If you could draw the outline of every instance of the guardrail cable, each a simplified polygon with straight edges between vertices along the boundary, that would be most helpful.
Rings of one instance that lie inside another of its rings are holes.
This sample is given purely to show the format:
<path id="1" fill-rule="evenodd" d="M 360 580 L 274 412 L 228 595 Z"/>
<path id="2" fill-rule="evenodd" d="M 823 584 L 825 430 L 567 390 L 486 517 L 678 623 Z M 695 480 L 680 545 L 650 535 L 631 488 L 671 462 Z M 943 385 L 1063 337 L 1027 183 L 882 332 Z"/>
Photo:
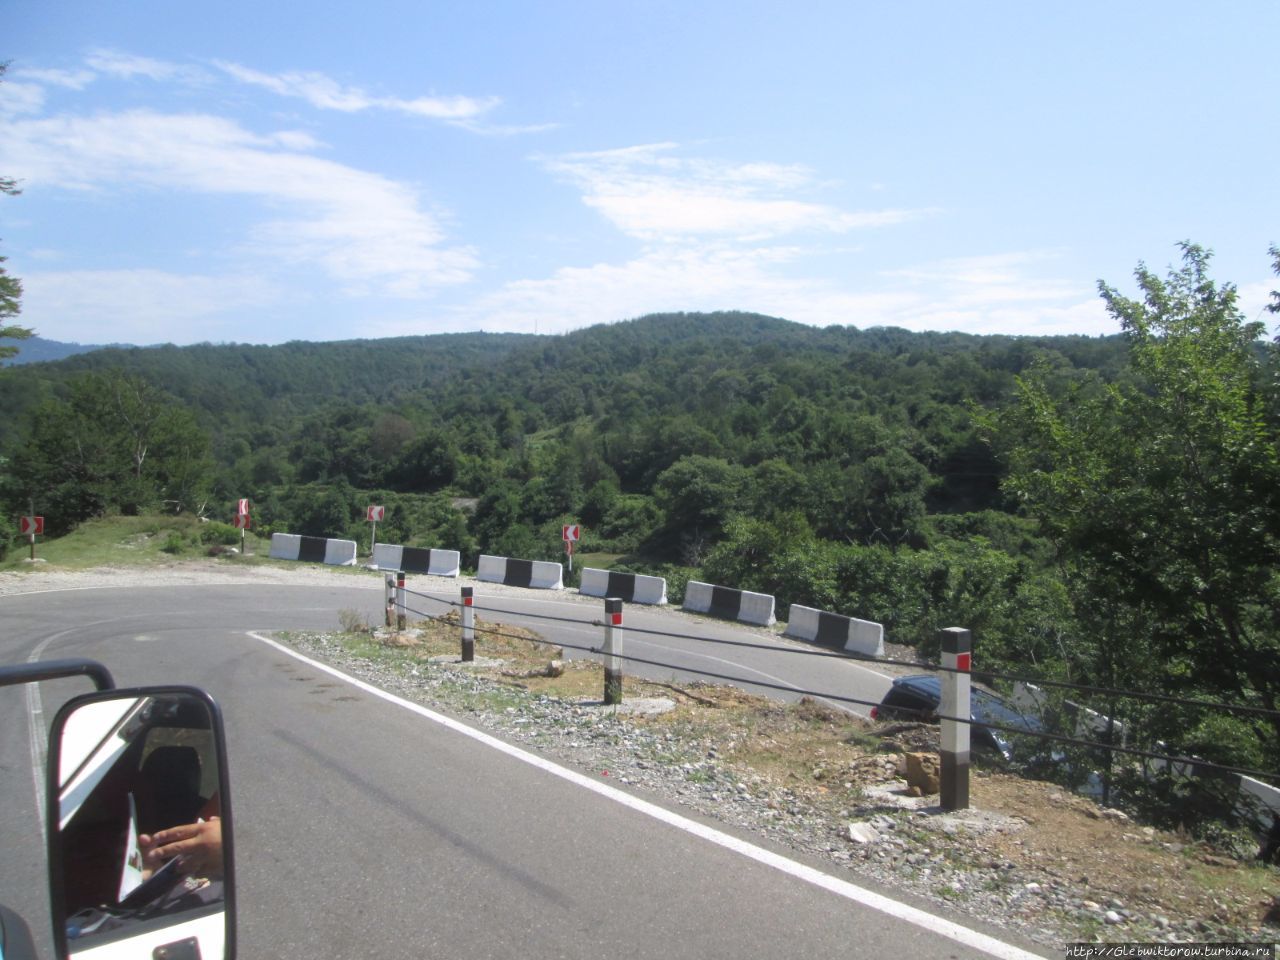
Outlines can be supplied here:
<path id="1" fill-rule="evenodd" d="M 624 628 L 630 633 L 776 653 L 909 667 L 936 672 L 966 673 L 988 679 L 1089 693 L 1093 695 L 1190 707 L 1270 718 L 1280 717 L 1280 711 L 1259 707 L 1213 702 L 1144 691 L 1133 691 L 1053 679 L 1028 677 L 983 670 L 962 670 L 928 662 L 875 657 L 848 651 L 809 650 L 802 648 L 655 630 L 629 624 Z M 1032 736 L 1059 743 L 1114 752 L 1150 760 L 1193 765 L 1196 769 L 1276 780 L 1280 778 L 1278 773 L 1223 765 L 1185 757 L 1175 757 L 1129 747 L 964 718 L 940 716 L 936 713 L 895 708 L 896 713 L 918 713 L 924 718 L 951 720 L 1023 736 Z M 794 686 L 755 680 L 628 655 L 614 655 L 623 661 L 689 673 L 703 677 L 851 705 L 875 707 L 881 704 L 840 694 L 805 690 Z M 488 607 L 472 606 L 478 612 L 597 628 L 607 625 L 601 618 L 586 620 Z M 534 639 L 475 624 L 475 633 L 532 643 L 543 643 L 594 655 L 603 655 L 603 648 L 551 639 Z M 450 607 L 462 608 L 461 602 L 406 589 L 404 593 Z M 405 611 L 426 619 L 437 619 L 433 615 L 405 606 Z"/>

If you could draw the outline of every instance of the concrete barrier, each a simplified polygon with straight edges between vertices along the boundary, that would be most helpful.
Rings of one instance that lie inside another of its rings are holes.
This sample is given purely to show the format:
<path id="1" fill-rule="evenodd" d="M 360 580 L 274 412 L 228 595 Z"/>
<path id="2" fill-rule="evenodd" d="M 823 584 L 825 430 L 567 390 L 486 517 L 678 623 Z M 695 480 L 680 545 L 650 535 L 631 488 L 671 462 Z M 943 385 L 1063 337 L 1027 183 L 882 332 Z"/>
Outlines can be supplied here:
<path id="1" fill-rule="evenodd" d="M 456 551 L 411 547 L 380 543 L 375 546 L 373 553 L 373 565 L 379 569 L 390 570 L 400 570 L 405 572 L 447 577 L 458 577 L 460 569 L 460 553 Z"/>
<path id="2" fill-rule="evenodd" d="M 683 609 L 693 612 L 706 613 L 717 617 L 769 627 L 776 622 L 774 614 L 775 598 L 771 596 L 693 581 L 688 581 Z"/>
<path id="3" fill-rule="evenodd" d="M 354 541 L 276 533 L 272 535 L 269 554 L 270 558 L 348 566 L 356 564 L 356 545 Z"/>
<path id="4" fill-rule="evenodd" d="M 483 555 L 479 559 L 477 580 L 538 589 L 563 589 L 563 564 L 552 562 L 523 560 Z"/>
<path id="5" fill-rule="evenodd" d="M 667 584 L 664 578 L 609 571 L 585 567 L 581 572 L 579 594 L 605 598 L 619 598 L 627 602 L 657 605 L 667 604 Z"/>
<path id="6" fill-rule="evenodd" d="M 1280 789 L 1274 786 L 1244 775 L 1239 775 L 1241 796 L 1242 803 L 1236 810 L 1241 816 L 1253 821 L 1260 833 L 1268 831 L 1273 826 L 1273 817 L 1280 816 Z"/>
<path id="7" fill-rule="evenodd" d="M 788 623 L 783 635 L 822 644 L 838 646 L 847 651 L 867 656 L 884 657 L 883 625 L 876 623 L 793 604 L 790 608 Z"/>

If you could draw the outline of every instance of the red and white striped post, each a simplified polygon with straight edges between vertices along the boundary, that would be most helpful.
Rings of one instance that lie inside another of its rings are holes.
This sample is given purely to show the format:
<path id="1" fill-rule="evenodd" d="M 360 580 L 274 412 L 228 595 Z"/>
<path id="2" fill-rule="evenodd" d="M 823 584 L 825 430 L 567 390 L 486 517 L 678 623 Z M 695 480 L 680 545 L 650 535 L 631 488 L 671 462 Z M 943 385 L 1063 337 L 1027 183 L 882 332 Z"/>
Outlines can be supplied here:
<path id="1" fill-rule="evenodd" d="M 397 629 L 403 630 L 406 626 L 407 620 L 407 609 L 406 580 L 404 571 L 397 572 L 397 591 L 396 595 L 397 617 Z"/>
<path id="2" fill-rule="evenodd" d="M 461 587 L 462 604 L 461 621 L 462 628 L 461 645 L 461 661 L 466 662 L 474 662 L 475 655 L 474 625 L 475 621 L 474 598 L 474 587 Z"/>
<path id="3" fill-rule="evenodd" d="M 605 603 L 604 672 L 604 694 L 603 701 L 605 705 L 620 705 L 623 700 L 623 675 L 621 658 L 623 645 L 623 601 L 619 598 L 607 598 Z"/>
<path id="4" fill-rule="evenodd" d="M 941 678 L 940 783 L 940 803 L 944 810 L 968 809 L 971 732 L 969 720 L 971 716 L 971 631 L 961 628 L 946 628 L 940 632 L 943 673 Z"/>

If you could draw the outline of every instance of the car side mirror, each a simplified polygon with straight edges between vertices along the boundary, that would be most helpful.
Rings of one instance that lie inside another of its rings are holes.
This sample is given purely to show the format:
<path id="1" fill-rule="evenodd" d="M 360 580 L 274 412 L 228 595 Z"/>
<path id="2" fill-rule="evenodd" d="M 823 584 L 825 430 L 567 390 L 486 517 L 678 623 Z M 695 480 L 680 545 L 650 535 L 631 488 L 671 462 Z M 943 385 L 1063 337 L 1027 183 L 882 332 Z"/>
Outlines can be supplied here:
<path id="1" fill-rule="evenodd" d="M 235 953 L 234 868 L 231 813 L 223 724 L 217 705 L 204 691 L 189 687 L 149 687 L 106 691 L 73 698 L 60 709 L 52 725 L 47 774 L 47 820 L 51 915 L 57 957 L 163 960 L 233 960 Z"/>

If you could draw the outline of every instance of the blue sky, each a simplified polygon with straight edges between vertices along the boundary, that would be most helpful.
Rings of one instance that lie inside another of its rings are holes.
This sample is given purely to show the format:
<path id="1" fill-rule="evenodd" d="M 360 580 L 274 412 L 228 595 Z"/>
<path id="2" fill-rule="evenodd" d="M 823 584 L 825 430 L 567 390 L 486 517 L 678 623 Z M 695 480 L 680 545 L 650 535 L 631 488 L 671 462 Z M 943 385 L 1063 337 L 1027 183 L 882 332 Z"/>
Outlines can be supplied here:
<path id="1" fill-rule="evenodd" d="M 1163 273 L 1187 238 L 1215 250 L 1215 277 L 1238 284 L 1245 313 L 1255 318 L 1276 285 L 1266 248 L 1280 241 L 1280 63 L 1278 2 L 890 4 L 854 2 L 424 2 L 184 4 L 165 0 L 6 0 L 0 10 L 0 59 L 11 63 L 0 92 L 0 174 L 21 179 L 23 195 L 0 199 L 0 252 L 26 287 L 21 321 L 51 339 L 85 342 L 282 342 L 477 330 L 555 333 L 658 311 L 742 309 L 809 323 L 1016 334 L 1116 332 L 1095 293 L 1099 278 L 1130 292 L 1139 260 Z"/>

